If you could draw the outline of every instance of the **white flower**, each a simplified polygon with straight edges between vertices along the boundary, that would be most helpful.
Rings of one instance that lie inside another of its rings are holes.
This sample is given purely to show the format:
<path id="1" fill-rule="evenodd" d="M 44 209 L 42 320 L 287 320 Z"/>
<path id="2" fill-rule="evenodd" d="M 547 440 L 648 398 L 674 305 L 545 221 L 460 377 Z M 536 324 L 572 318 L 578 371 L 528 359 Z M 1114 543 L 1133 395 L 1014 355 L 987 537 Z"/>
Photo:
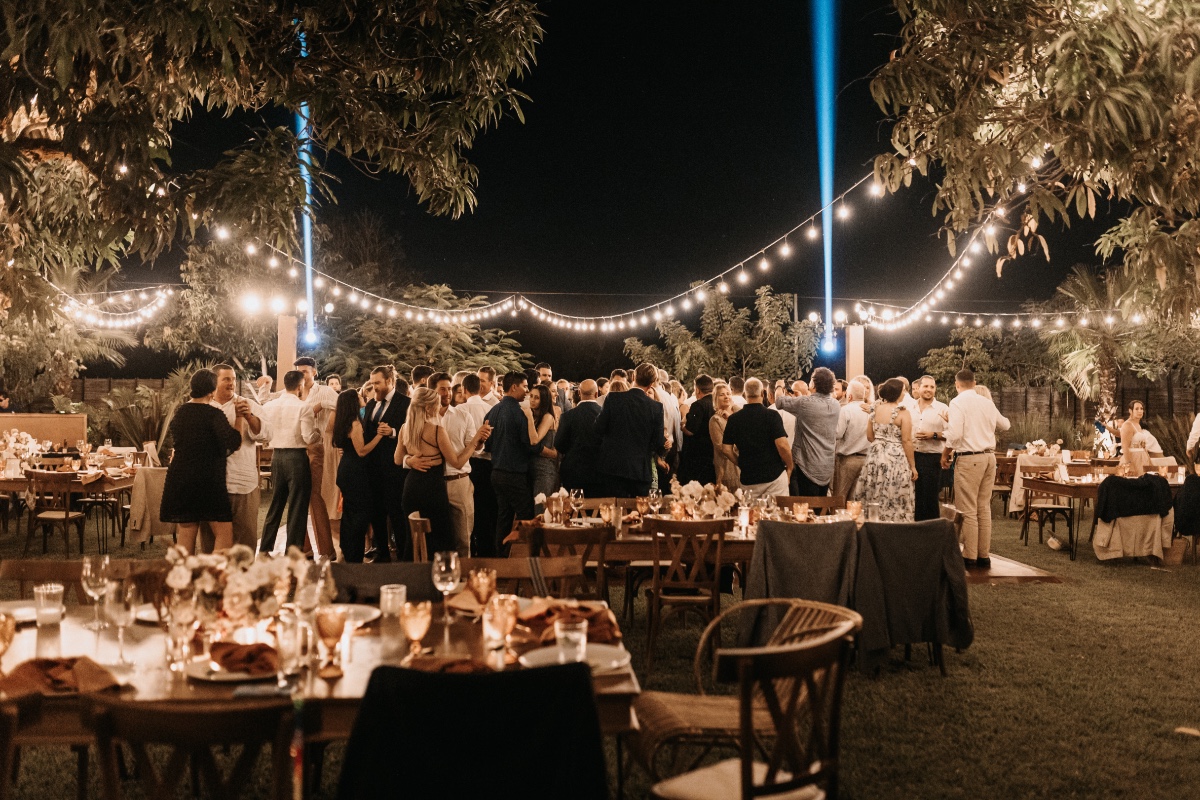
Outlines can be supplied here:
<path id="1" fill-rule="evenodd" d="M 252 601 L 249 593 L 243 592 L 237 592 L 231 593 L 227 591 L 223 599 L 223 608 L 226 614 L 232 619 L 238 620 L 245 616 L 251 608 Z"/>
<path id="2" fill-rule="evenodd" d="M 166 579 L 167 586 L 176 590 L 181 590 L 187 588 L 192 579 L 192 572 L 184 566 L 176 564 L 168 573 Z"/>
<path id="3" fill-rule="evenodd" d="M 237 544 L 232 546 L 227 552 L 226 557 L 230 566 L 237 567 L 244 567 L 254 561 L 254 551 L 244 545 Z"/>
<path id="4" fill-rule="evenodd" d="M 196 580 L 196 588 L 199 592 L 208 594 L 215 592 L 217 585 L 216 577 L 213 573 L 206 570 L 202 572 Z"/>
<path id="5" fill-rule="evenodd" d="M 534 498 L 534 504 L 544 504 L 546 500 L 546 495 L 543 493 L 538 493 Z"/>
<path id="6" fill-rule="evenodd" d="M 199 559 L 195 556 L 189 556 L 184 560 L 184 565 L 187 569 L 191 570 L 195 570 L 200 567 L 200 563 Z"/>

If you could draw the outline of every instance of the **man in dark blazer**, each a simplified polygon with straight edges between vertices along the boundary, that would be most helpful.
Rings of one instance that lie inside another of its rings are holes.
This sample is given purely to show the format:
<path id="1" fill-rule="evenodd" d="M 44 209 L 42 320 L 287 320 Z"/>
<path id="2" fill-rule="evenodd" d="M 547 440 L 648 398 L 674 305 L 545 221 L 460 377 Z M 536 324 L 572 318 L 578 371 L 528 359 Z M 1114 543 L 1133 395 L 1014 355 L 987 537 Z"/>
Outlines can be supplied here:
<path id="1" fill-rule="evenodd" d="M 694 481 L 704 484 L 716 483 L 713 446 L 709 431 L 709 423 L 714 414 L 713 399 L 714 380 L 709 376 L 703 373 L 695 379 L 695 400 L 690 406 L 683 428 L 683 443 L 679 461 L 678 478 L 681 485 Z"/>
<path id="2" fill-rule="evenodd" d="M 598 388 L 595 380 L 587 379 L 579 384 L 580 404 L 562 414 L 555 438 L 555 448 L 562 458 L 560 465 L 560 479 L 563 486 L 569 489 L 581 489 L 586 497 L 599 497 L 605 488 L 598 472 L 601 452 L 600 438 L 595 431 L 595 422 L 602 410 L 596 399 Z"/>
<path id="3" fill-rule="evenodd" d="M 650 464 L 653 457 L 661 453 L 665 444 L 664 415 L 663 405 L 649 396 L 658 378 L 656 367 L 644 362 L 634 372 L 635 385 L 629 392 L 610 392 L 605 399 L 604 407 L 595 424 L 595 431 L 601 440 L 601 453 L 599 469 L 608 488 L 605 493 L 619 497 L 635 497 L 647 495 L 651 484 Z"/>
<path id="4" fill-rule="evenodd" d="M 397 391 L 394 370 L 389 364 L 373 368 L 370 379 L 375 395 L 366 405 L 363 423 L 365 440 L 370 441 L 378 432 L 383 433 L 383 438 L 370 454 L 372 469 L 372 538 L 375 563 L 391 562 L 390 544 L 394 535 L 398 557 L 402 560 L 412 561 L 411 540 L 401 505 L 405 473 L 404 469 L 394 463 L 398 432 L 403 424 L 410 404 L 410 399 Z M 387 533 L 389 520 L 393 534 Z"/>

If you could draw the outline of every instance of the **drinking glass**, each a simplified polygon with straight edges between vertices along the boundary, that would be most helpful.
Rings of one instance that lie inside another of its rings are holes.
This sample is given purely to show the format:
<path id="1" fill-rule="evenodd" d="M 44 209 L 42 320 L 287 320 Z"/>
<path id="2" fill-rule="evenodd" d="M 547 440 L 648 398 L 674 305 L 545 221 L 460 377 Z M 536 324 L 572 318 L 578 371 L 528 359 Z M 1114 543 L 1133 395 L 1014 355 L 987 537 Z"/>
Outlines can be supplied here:
<path id="1" fill-rule="evenodd" d="M 43 440 L 43 446 L 44 452 L 51 452 L 53 448 L 53 442 L 50 440 Z"/>
<path id="2" fill-rule="evenodd" d="M 405 603 L 400 616 L 401 624 L 405 634 L 410 641 L 410 653 L 402 663 L 410 663 L 421 651 L 421 641 L 428 632 L 432 618 L 432 605 L 430 601 L 425 601 L 420 603 Z"/>
<path id="3" fill-rule="evenodd" d="M 60 583 L 46 583 L 34 586 L 36 610 L 36 623 L 39 628 L 45 626 L 58 626 L 61 622 L 64 608 L 63 604 L 64 586 Z"/>
<path id="4" fill-rule="evenodd" d="M 125 630 L 133 622 L 139 598 L 137 586 L 132 583 L 126 584 L 120 581 L 108 581 L 104 602 L 105 615 L 111 623 L 117 627 L 118 635 L 118 660 L 115 666 L 126 667 L 132 666 L 132 662 L 126 660 L 124 652 Z"/>
<path id="5" fill-rule="evenodd" d="M 14 616 L 6 613 L 0 613 L 0 659 L 6 653 L 15 637 L 16 629 L 16 620 Z"/>
<path id="6" fill-rule="evenodd" d="M 134 462 L 134 457 L 133 453 L 128 452 L 124 454 L 123 459 L 124 466 L 126 470 L 130 469 Z"/>
<path id="7" fill-rule="evenodd" d="M 584 504 L 584 494 L 582 489 L 570 489 L 570 502 L 573 517 L 579 517 Z"/>
<path id="8" fill-rule="evenodd" d="M 554 621 L 554 631 L 556 642 L 559 652 L 559 663 L 583 662 L 586 658 L 587 636 L 588 623 L 587 619 L 579 620 L 568 620 L 560 619 Z"/>
<path id="9" fill-rule="evenodd" d="M 338 645 L 345 630 L 346 622 L 346 615 L 345 611 L 335 606 L 322 606 L 316 610 L 315 621 L 318 636 L 327 649 L 328 657 L 327 663 L 333 666 L 340 666 L 340 651 Z"/>
<path id="10" fill-rule="evenodd" d="M 299 658 L 301 625 L 298 616 L 290 611 L 282 610 L 276 619 L 275 632 L 277 659 L 277 686 L 282 689 L 288 686 L 287 676 L 295 670 Z"/>
<path id="11" fill-rule="evenodd" d="M 100 616 L 100 602 L 104 596 L 107 588 L 109 564 L 109 555 L 93 555 L 83 557 L 82 570 L 82 584 L 86 594 L 95 602 L 95 617 L 93 621 L 84 625 L 86 629 L 96 631 L 102 629 L 105 625 Z"/>
<path id="12" fill-rule="evenodd" d="M 111 450 L 112 444 L 112 439 L 105 439 L 104 441 L 104 445 L 102 445 L 106 448 L 110 448 Z"/>
<path id="13" fill-rule="evenodd" d="M 643 517 L 648 513 L 649 505 L 649 501 L 648 497 L 638 497 L 636 500 L 636 505 L 639 516 Z"/>
<path id="14" fill-rule="evenodd" d="M 662 506 L 663 500 L 662 492 L 658 489 L 651 489 L 647 498 L 647 503 L 651 511 L 656 515 L 658 515 Z"/>
<path id="15" fill-rule="evenodd" d="M 380 610 L 382 616 L 398 616 L 401 612 L 406 601 L 406 584 L 388 584 L 380 587 Z"/>
<path id="16" fill-rule="evenodd" d="M 518 621 L 519 603 L 518 599 L 515 595 L 507 594 L 497 594 L 491 598 L 485 609 L 483 620 L 484 646 L 490 650 L 498 650 L 506 647 L 508 640 Z"/>
<path id="17" fill-rule="evenodd" d="M 82 439 L 76 441 L 76 450 L 81 456 L 85 453 L 86 441 Z"/>
<path id="18" fill-rule="evenodd" d="M 497 577 L 496 570 L 488 568 L 470 570 L 468 574 L 468 587 L 481 607 L 486 606 L 491 597 L 495 593 Z"/>
<path id="19" fill-rule="evenodd" d="M 432 561 L 432 579 L 434 586 L 443 594 L 444 622 L 448 627 L 451 621 L 449 607 L 447 603 L 449 594 L 458 586 L 460 575 L 459 559 L 456 551 L 443 551 L 434 553 Z"/>
<path id="20" fill-rule="evenodd" d="M 612 525 L 615 507 L 610 504 L 605 504 L 600 506 L 599 513 L 602 520 L 605 525 Z"/>

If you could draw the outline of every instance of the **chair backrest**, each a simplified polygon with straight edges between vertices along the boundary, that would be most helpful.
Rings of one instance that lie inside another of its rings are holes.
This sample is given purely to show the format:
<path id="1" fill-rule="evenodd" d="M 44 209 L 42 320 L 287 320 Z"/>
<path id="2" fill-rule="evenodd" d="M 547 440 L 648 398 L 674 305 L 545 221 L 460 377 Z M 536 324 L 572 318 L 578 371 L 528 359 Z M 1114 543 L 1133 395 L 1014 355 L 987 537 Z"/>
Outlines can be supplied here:
<path id="1" fill-rule="evenodd" d="M 163 619 L 161 612 L 167 596 L 166 577 L 171 565 L 164 559 L 111 559 L 107 575 L 112 579 L 130 581 L 136 586 L 139 594 L 144 602 L 152 604 Z"/>
<path id="2" fill-rule="evenodd" d="M 834 510 L 846 509 L 846 498 L 842 496 L 799 496 L 779 495 L 775 498 L 778 506 L 782 508 L 790 508 L 799 503 L 807 503 L 814 513 L 827 513 Z"/>
<path id="3" fill-rule="evenodd" d="M 1017 457 L 998 456 L 996 459 L 996 472 L 994 482 L 994 487 L 1005 488 L 1011 488 L 1016 473 L 1017 463 Z"/>
<path id="4" fill-rule="evenodd" d="M 1150 458 L 1150 462 L 1151 466 L 1156 467 L 1162 466 L 1175 467 L 1179 466 L 1174 456 L 1165 456 L 1163 457 L 1154 457 Z"/>
<path id="5" fill-rule="evenodd" d="M 543 526 L 523 524 L 521 530 L 522 539 L 529 542 L 531 553 L 541 557 L 573 557 L 579 559 L 582 573 L 577 586 L 569 593 L 572 597 L 603 599 L 606 582 L 606 551 L 608 543 L 615 537 L 615 528 L 611 526 L 593 526 L 581 528 L 547 528 Z M 588 566 L 593 561 L 597 563 L 594 582 L 588 578 Z"/>
<path id="6" fill-rule="evenodd" d="M 440 796 L 451 798 L 498 796 L 562 797 L 574 800 L 598 800 L 609 797 L 602 739 L 590 671 L 586 664 L 568 664 L 535 669 L 476 674 L 444 674 L 381 665 L 373 671 L 345 751 L 337 796 L 341 800 L 364 800 L 396 796 L 400 787 L 413 787 L 413 796 Z M 502 736 L 479 729 L 480 747 L 472 747 L 469 768 L 464 768 L 462 749 L 446 746 L 447 742 L 461 740 L 463 720 L 480 716 L 503 727 Z M 529 761 L 531 754 L 536 754 L 536 778 L 513 767 Z"/>
<path id="7" fill-rule="evenodd" d="M 147 441 L 143 443 L 143 450 L 146 454 L 147 462 L 148 465 L 158 467 L 162 466 L 156 441 Z"/>
<path id="8" fill-rule="evenodd" d="M 0 581 L 18 581 L 20 599 L 26 599 L 29 586 L 45 583 L 61 583 L 67 591 L 73 588 L 77 603 L 91 605 L 92 601 L 87 595 L 82 586 L 82 560 L 32 559 L 5 559 L 0 562 Z M 67 599 L 69 593 L 64 591 L 64 603 Z"/>
<path id="9" fill-rule="evenodd" d="M 25 476 L 29 483 L 28 491 L 32 499 L 31 510 L 34 513 L 45 511 L 70 511 L 71 485 L 75 477 L 74 473 L 62 473 L 46 470 L 25 470 Z"/>
<path id="10" fill-rule="evenodd" d="M 337 602 L 364 603 L 378 603 L 381 585 L 401 584 L 406 586 L 407 601 L 414 602 L 440 600 L 442 595 L 433 585 L 430 564 L 405 562 L 376 564 L 335 562 L 330 564 L 331 575 L 336 588 Z"/>
<path id="11" fill-rule="evenodd" d="M 660 597 L 664 590 L 705 590 L 715 597 L 719 594 L 719 583 L 725 533 L 732 530 L 734 519 L 681 521 L 651 517 L 646 520 L 645 526 L 653 539 L 653 588 Z"/>
<path id="12" fill-rule="evenodd" d="M 597 497 L 595 498 L 585 498 L 580 513 L 580 517 L 595 518 L 600 518 L 600 507 L 607 505 L 617 506 L 617 498 L 613 497 Z"/>
<path id="13" fill-rule="evenodd" d="M 111 800 L 122 797 L 116 745 L 120 743 L 133 753 L 137 773 L 149 799 L 162 800 L 176 797 L 177 786 L 187 773 L 190 760 L 205 785 L 205 797 L 233 800 L 246 789 L 263 746 L 271 745 L 272 784 L 271 797 L 280 800 L 292 797 L 290 745 L 294 729 L 291 701 L 276 700 L 260 701 L 234 700 L 191 703 L 126 701 L 92 695 L 85 700 L 84 721 L 96 734 L 106 797 Z M 241 744 L 241 748 L 230 770 L 224 775 L 211 750 L 212 746 Z M 173 748 L 164 766 L 159 770 L 160 759 L 150 757 L 146 745 L 165 745 Z"/>
<path id="14" fill-rule="evenodd" d="M 717 671 L 724 675 L 736 675 L 739 685 L 739 707 L 742 799 L 797 790 L 819 784 L 828 796 L 837 795 L 839 734 L 842 691 L 854 634 L 861 628 L 861 617 L 845 608 L 841 619 L 810 632 L 799 626 L 793 639 L 761 647 L 717 650 Z M 764 743 L 756 734 L 756 718 L 765 706 L 775 729 L 775 737 Z M 761 746 L 768 757 L 766 771 L 760 771 L 760 783 L 756 783 L 755 758 Z"/>
<path id="15" fill-rule="evenodd" d="M 1065 466 L 1068 477 L 1081 477 L 1093 474 L 1095 468 L 1087 463 L 1067 463 Z"/>
<path id="16" fill-rule="evenodd" d="M 1032 488 L 1028 483 L 1029 479 L 1055 480 L 1056 476 L 1056 467 L 1021 467 L 1026 507 L 1031 506 L 1034 501 L 1044 501 L 1039 505 L 1055 504 L 1060 502 L 1060 497 L 1053 492 L 1045 489 Z"/>
<path id="17" fill-rule="evenodd" d="M 961 534 L 964 518 L 964 514 L 952 504 L 940 503 L 940 518 L 948 520 L 954 524 L 956 535 Z"/>
<path id="18" fill-rule="evenodd" d="M 408 517 L 413 553 L 413 562 L 422 563 L 429 561 L 427 546 L 427 537 L 431 530 L 430 520 L 421 517 L 419 511 L 414 511 Z"/>
<path id="19" fill-rule="evenodd" d="M 579 558 L 574 556 L 557 557 L 472 558 L 460 560 L 460 571 L 465 574 L 472 569 L 490 568 L 496 571 L 498 585 L 510 593 L 520 594 L 524 591 L 534 596 L 569 597 L 572 587 L 576 586 L 583 575 L 583 567 Z"/>

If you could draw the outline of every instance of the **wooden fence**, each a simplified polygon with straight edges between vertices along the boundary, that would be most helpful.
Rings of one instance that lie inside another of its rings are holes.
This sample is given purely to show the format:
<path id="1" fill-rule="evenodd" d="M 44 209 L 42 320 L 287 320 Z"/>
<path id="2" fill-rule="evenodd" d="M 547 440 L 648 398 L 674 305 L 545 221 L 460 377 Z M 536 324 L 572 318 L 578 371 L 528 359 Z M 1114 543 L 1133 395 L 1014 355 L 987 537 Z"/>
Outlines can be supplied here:
<path id="1" fill-rule="evenodd" d="M 95 403 L 115 389 L 123 388 L 133 389 L 140 385 L 145 385 L 156 390 L 161 390 L 165 381 L 161 379 L 148 379 L 144 378 L 126 379 L 98 378 L 81 378 L 72 380 L 71 397 L 72 402 L 84 402 Z"/>
<path id="2" fill-rule="evenodd" d="M 1009 417 L 1023 414 L 1038 420 L 1048 427 L 1053 421 L 1065 418 L 1075 424 L 1086 424 L 1095 418 L 1095 402 L 1080 402 L 1071 391 L 1055 391 L 1047 387 L 1025 387 L 1015 386 L 1002 389 L 995 393 L 1001 413 Z M 1167 418 L 1177 415 L 1194 415 L 1200 407 L 1200 387 L 1178 385 L 1169 378 L 1154 382 L 1131 376 L 1122 376 L 1119 381 L 1115 399 L 1119 417 L 1125 417 L 1128 404 L 1135 400 L 1142 400 L 1146 407 L 1146 418 L 1162 417 Z"/>

